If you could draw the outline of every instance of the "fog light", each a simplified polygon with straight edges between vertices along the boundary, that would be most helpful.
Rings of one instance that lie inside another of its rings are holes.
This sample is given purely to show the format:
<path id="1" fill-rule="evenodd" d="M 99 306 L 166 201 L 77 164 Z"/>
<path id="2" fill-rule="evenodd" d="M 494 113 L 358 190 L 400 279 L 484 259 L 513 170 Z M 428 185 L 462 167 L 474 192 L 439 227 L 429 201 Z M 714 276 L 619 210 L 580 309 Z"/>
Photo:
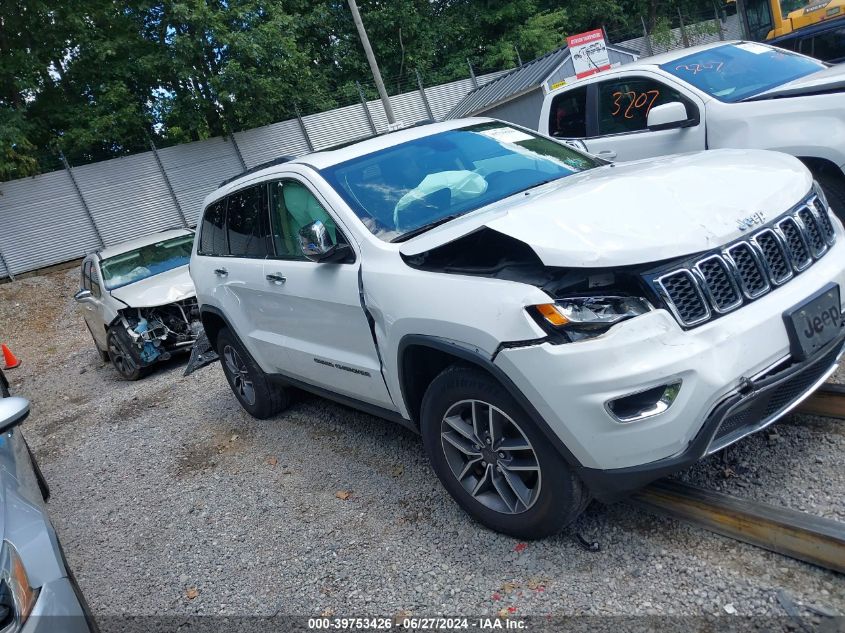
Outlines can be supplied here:
<path id="1" fill-rule="evenodd" d="M 631 394 L 606 402 L 605 406 L 608 412 L 618 421 L 624 423 L 637 422 L 665 412 L 673 404 L 679 393 L 683 381 L 678 380 L 674 382 Z"/>

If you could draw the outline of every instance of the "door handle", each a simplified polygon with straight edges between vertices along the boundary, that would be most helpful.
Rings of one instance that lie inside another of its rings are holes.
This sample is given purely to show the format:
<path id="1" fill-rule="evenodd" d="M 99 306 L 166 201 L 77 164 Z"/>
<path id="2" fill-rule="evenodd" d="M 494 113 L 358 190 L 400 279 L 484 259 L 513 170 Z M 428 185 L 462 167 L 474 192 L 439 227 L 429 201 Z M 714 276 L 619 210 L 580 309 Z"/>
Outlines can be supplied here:
<path id="1" fill-rule="evenodd" d="M 280 285 L 286 282 L 286 279 L 282 273 L 278 272 L 276 273 L 266 274 L 266 279 L 271 282 L 275 284 Z"/>
<path id="2" fill-rule="evenodd" d="M 224 277 L 228 275 L 228 273 L 227 269 L 223 268 L 218 268 L 214 270 L 214 272 L 217 276 Z"/>
<path id="3" fill-rule="evenodd" d="M 596 155 L 602 158 L 609 159 L 613 159 L 617 157 L 617 152 L 613 150 L 600 150 Z"/>

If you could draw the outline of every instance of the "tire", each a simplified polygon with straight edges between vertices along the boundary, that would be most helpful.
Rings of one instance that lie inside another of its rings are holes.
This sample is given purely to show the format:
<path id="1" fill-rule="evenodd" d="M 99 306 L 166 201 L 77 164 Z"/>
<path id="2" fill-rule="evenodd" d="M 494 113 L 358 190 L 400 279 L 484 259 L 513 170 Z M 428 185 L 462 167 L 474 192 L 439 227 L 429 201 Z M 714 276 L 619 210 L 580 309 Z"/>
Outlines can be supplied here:
<path id="1" fill-rule="evenodd" d="M 845 222 L 845 177 L 840 173 L 835 173 L 831 170 L 819 171 L 814 171 L 814 176 L 826 195 L 829 204 L 834 213 L 840 221 Z"/>
<path id="2" fill-rule="evenodd" d="M 289 395 L 285 389 L 271 383 L 266 373 L 261 369 L 228 328 L 222 328 L 217 335 L 217 350 L 225 375 L 234 395 L 245 411 L 256 419 L 267 419 L 284 410 L 289 405 Z"/>
<path id="3" fill-rule="evenodd" d="M 421 412 L 421 429 L 426 452 L 438 478 L 457 503 L 472 517 L 490 529 L 522 539 L 536 539 L 555 534 L 577 518 L 590 501 L 589 493 L 557 450 L 553 448 L 534 422 L 496 380 L 479 369 L 464 367 L 449 367 L 435 378 L 424 395 Z M 486 438 L 467 440 L 485 432 L 483 427 L 475 428 L 470 419 L 475 411 L 476 420 L 489 420 L 491 409 L 496 436 L 488 449 Z"/>
<path id="4" fill-rule="evenodd" d="M 8 383 L 1 369 L 0 372 L 0 397 L 10 397 L 10 392 L 9 388 Z"/>
<path id="5" fill-rule="evenodd" d="M 149 368 L 142 365 L 139 355 L 127 332 L 119 323 L 108 328 L 107 342 L 109 349 L 108 354 L 112 364 L 122 379 L 129 381 L 135 381 L 141 379 L 149 373 Z"/>

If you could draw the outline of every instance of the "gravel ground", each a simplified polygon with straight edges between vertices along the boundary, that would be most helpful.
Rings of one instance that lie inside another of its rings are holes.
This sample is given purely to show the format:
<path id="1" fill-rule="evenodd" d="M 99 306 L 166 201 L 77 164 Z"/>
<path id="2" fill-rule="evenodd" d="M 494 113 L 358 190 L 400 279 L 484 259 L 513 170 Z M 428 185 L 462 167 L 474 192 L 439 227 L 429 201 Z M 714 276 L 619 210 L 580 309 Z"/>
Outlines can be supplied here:
<path id="1" fill-rule="evenodd" d="M 9 374 L 14 391 L 34 401 L 25 431 L 53 491 L 49 509 L 72 566 L 96 615 L 306 615 L 487 614 L 509 609 L 511 615 L 656 614 L 785 616 L 775 594 L 781 590 L 798 602 L 808 619 L 810 605 L 845 615 L 844 577 L 663 518 L 653 517 L 626 503 L 607 506 L 594 503 L 570 531 L 542 542 L 522 543 L 477 526 L 451 501 L 428 466 L 418 437 L 398 426 L 315 397 L 301 395 L 287 412 L 270 421 L 254 421 L 238 407 L 217 364 L 182 378 L 183 360 L 171 361 L 142 382 L 122 383 L 110 366 L 102 366 L 70 298 L 78 283 L 75 269 L 0 285 L 0 336 L 25 362 Z M 822 418 L 794 417 L 736 446 L 681 475 L 686 481 L 845 520 L 845 424 Z M 595 554 L 578 545 L 575 532 L 601 543 Z"/>

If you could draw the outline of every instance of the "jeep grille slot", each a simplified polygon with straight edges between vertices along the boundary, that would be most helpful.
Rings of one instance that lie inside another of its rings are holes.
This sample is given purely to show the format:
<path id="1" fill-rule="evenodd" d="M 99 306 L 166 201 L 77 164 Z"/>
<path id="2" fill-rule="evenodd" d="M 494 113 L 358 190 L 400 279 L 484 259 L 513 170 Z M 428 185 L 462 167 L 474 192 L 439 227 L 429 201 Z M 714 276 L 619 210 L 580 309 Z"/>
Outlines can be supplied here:
<path id="1" fill-rule="evenodd" d="M 745 295 L 748 299 L 754 299 L 767 292 L 770 288 L 767 276 L 758 256 L 750 244 L 746 242 L 742 242 L 726 250 L 730 259 L 732 259 L 739 276 L 739 280 Z"/>
<path id="2" fill-rule="evenodd" d="M 693 274 L 688 270 L 680 270 L 664 276 L 658 282 L 662 288 L 672 310 L 677 318 L 685 325 L 693 325 L 706 321 L 711 315 L 705 299 Z"/>
<path id="3" fill-rule="evenodd" d="M 798 217 L 801 221 L 803 225 L 805 234 L 812 252 L 813 257 L 818 257 L 826 251 L 827 247 L 826 241 L 819 223 L 810 207 L 806 206 L 798 211 Z"/>
<path id="4" fill-rule="evenodd" d="M 781 285 L 791 278 L 793 273 L 784 247 L 781 241 L 775 232 L 770 229 L 764 229 L 756 234 L 753 238 L 762 253 L 764 262 L 767 266 L 770 280 L 774 285 Z"/>
<path id="5" fill-rule="evenodd" d="M 802 271 L 812 264 L 813 260 L 810 254 L 808 245 L 795 217 L 789 216 L 778 223 L 778 228 L 786 246 L 794 269 L 798 272 Z"/>
<path id="6" fill-rule="evenodd" d="M 703 288 L 715 310 L 722 313 L 728 312 L 742 305 L 742 297 L 737 283 L 725 260 L 720 255 L 714 255 L 697 262 L 696 267 L 703 280 Z"/>
<path id="7" fill-rule="evenodd" d="M 750 235 L 728 245 L 720 251 L 708 253 L 669 272 L 652 278 L 654 286 L 680 324 L 686 327 L 696 326 L 765 295 L 775 287 L 788 282 L 793 276 L 806 270 L 826 253 L 836 239 L 833 223 L 816 196 L 812 196 L 796 208 Z"/>
<path id="8" fill-rule="evenodd" d="M 828 245 L 832 245 L 835 240 L 835 232 L 827 210 L 819 198 L 815 197 L 812 201 L 812 204 L 816 211 L 816 216 L 818 219 L 821 226 L 824 237 Z"/>

